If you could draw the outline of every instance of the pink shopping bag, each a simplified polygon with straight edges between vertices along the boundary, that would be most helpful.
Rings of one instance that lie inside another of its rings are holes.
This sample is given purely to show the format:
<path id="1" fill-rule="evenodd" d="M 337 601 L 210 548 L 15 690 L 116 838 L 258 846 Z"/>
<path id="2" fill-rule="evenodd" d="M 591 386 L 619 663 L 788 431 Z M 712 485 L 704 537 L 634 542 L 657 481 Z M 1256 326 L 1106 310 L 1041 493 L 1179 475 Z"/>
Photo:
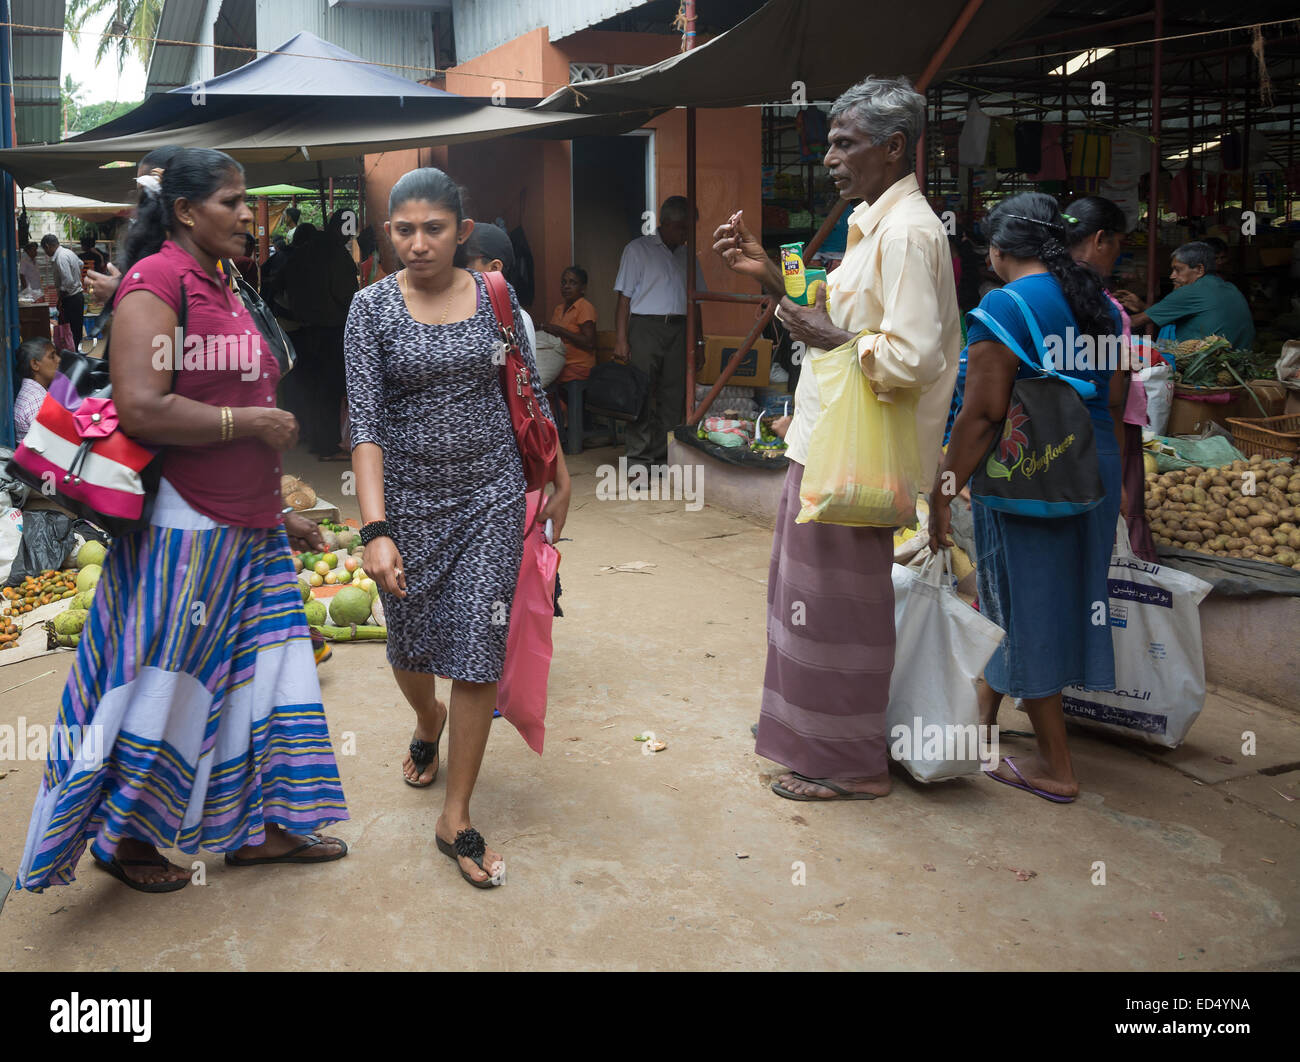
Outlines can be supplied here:
<path id="1" fill-rule="evenodd" d="M 543 527 L 534 522 L 544 495 L 540 491 L 528 493 L 523 554 L 517 586 L 511 611 L 504 670 L 498 685 L 497 708 L 519 732 L 529 746 L 540 755 L 543 750 L 548 679 L 552 653 L 552 624 L 554 616 L 554 594 L 560 557 L 559 552 L 547 541 Z"/>

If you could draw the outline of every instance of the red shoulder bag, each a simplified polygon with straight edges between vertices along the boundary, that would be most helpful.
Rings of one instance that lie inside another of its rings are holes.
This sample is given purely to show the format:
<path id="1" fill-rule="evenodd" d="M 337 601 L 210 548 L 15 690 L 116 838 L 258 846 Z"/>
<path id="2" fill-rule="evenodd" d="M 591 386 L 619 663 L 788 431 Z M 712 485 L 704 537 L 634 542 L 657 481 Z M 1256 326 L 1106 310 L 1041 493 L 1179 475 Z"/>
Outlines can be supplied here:
<path id="1" fill-rule="evenodd" d="M 558 431 L 554 423 L 543 415 L 533 389 L 529 368 L 521 352 L 513 325 L 513 313 L 507 283 L 500 272 L 482 273 L 505 351 L 505 359 L 500 370 L 502 386 L 519 450 L 527 492 L 541 490 L 547 482 L 554 481 L 560 447 Z"/>

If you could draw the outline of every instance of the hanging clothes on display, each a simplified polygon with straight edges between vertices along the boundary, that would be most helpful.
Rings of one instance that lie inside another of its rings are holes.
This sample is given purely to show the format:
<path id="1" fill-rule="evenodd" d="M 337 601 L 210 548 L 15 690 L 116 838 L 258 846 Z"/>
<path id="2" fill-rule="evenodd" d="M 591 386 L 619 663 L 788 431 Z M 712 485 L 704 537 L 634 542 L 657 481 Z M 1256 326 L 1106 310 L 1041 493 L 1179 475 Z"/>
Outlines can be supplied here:
<path id="1" fill-rule="evenodd" d="M 1222 168 L 1229 171 L 1241 169 L 1243 160 L 1242 139 L 1239 133 L 1234 130 L 1224 134 L 1221 138 L 1219 148 Z"/>
<path id="2" fill-rule="evenodd" d="M 820 162 L 828 150 L 828 128 L 825 114 L 817 107 L 803 107 L 795 119 L 799 138 L 800 162 Z"/>
<path id="3" fill-rule="evenodd" d="M 1228 185 L 1228 178 L 1226 173 L 1205 174 L 1205 195 L 1208 214 L 1216 214 L 1226 205 Z"/>
<path id="4" fill-rule="evenodd" d="M 940 124 L 940 135 L 944 162 L 949 166 L 954 167 L 960 165 L 959 156 L 959 143 L 962 125 L 957 119 L 944 119 Z"/>
<path id="5" fill-rule="evenodd" d="M 1169 209 L 1179 217 L 1205 217 L 1211 212 L 1206 199 L 1200 188 L 1200 176 L 1189 164 L 1177 173 L 1172 180 L 1169 198 Z"/>
<path id="6" fill-rule="evenodd" d="M 1099 194 L 1113 201 L 1124 213 L 1128 231 L 1132 230 L 1139 220 L 1141 204 L 1139 185 L 1141 177 L 1149 171 L 1151 142 L 1138 134 L 1124 132 L 1112 135 L 1110 176 L 1100 184 Z"/>
<path id="7" fill-rule="evenodd" d="M 1282 170 L 1283 177 L 1287 191 L 1293 195 L 1300 194 L 1300 163 L 1291 163 Z"/>
<path id="8" fill-rule="evenodd" d="M 1027 174 L 1038 172 L 1042 166 L 1042 139 L 1043 123 L 1034 121 L 1018 122 L 1014 130 L 1015 160 L 1015 170 Z"/>
<path id="9" fill-rule="evenodd" d="M 1062 144 L 1064 125 L 1057 123 L 1043 123 L 1041 146 L 1041 169 L 1028 177 L 1033 181 L 1064 181 L 1069 175 L 1066 165 Z"/>
<path id="10" fill-rule="evenodd" d="M 987 152 L 991 119 L 981 110 L 976 102 L 972 101 L 969 105 L 966 118 L 959 138 L 958 159 L 960 166 L 979 167 L 984 165 Z"/>
<path id="11" fill-rule="evenodd" d="M 1111 140 L 1110 135 L 1093 131 L 1077 131 L 1072 134 L 1071 143 L 1070 173 L 1072 177 L 1109 178 L 1111 162 Z"/>
<path id="12" fill-rule="evenodd" d="M 996 118 L 992 120 L 988 152 L 987 164 L 1001 170 L 1016 170 L 1015 122 L 1008 118 Z"/>

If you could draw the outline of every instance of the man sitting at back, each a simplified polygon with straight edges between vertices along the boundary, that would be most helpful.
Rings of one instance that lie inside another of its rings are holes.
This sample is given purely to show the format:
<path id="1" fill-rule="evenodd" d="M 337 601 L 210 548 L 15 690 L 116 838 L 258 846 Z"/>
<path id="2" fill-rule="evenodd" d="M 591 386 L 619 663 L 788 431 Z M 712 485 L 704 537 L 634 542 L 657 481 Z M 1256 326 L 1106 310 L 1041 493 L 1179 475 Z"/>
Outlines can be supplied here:
<path id="1" fill-rule="evenodd" d="M 1255 328 L 1249 305 L 1239 289 L 1215 274 L 1215 249 L 1205 242 L 1191 242 L 1176 248 L 1171 259 L 1171 279 L 1175 286 L 1170 294 L 1149 307 L 1134 293 L 1126 291 L 1116 292 L 1116 296 L 1133 316 L 1131 324 L 1135 330 L 1153 322 L 1161 329 L 1160 338 L 1181 341 L 1215 335 L 1223 336 L 1237 349 L 1248 349 L 1254 344 Z"/>

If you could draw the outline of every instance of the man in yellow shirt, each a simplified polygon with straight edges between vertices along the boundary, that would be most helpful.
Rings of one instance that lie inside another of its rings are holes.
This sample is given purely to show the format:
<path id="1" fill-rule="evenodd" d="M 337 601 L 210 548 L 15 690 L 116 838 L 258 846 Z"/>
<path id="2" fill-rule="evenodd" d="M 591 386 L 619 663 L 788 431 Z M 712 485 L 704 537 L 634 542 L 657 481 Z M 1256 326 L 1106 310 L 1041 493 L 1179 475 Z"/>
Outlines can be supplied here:
<path id="1" fill-rule="evenodd" d="M 793 769 L 772 783 L 777 794 L 794 800 L 871 799 L 890 792 L 885 716 L 895 649 L 891 529 L 794 522 L 808 444 L 822 408 L 813 372 L 801 372 L 793 419 L 773 426 L 785 434 L 790 467 L 777 521 L 769 586 L 768 656 L 756 752 Z M 783 296 L 779 315 L 805 357 L 855 340 L 861 369 L 882 399 L 895 391 L 920 391 L 915 424 L 922 469 L 918 490 L 927 489 L 937 465 L 961 349 L 960 321 L 947 234 L 921 192 L 913 171 L 916 145 L 925 123 L 925 99 L 904 79 L 868 78 L 844 93 L 833 105 L 825 164 L 843 199 L 863 201 L 851 212 L 845 257 L 811 307 L 798 306 Z M 739 220 L 718 228 L 715 247 L 732 270 L 760 281 L 772 294 L 784 294 L 782 275 Z M 925 646 L 906 646 L 904 653 L 926 652 Z"/>

